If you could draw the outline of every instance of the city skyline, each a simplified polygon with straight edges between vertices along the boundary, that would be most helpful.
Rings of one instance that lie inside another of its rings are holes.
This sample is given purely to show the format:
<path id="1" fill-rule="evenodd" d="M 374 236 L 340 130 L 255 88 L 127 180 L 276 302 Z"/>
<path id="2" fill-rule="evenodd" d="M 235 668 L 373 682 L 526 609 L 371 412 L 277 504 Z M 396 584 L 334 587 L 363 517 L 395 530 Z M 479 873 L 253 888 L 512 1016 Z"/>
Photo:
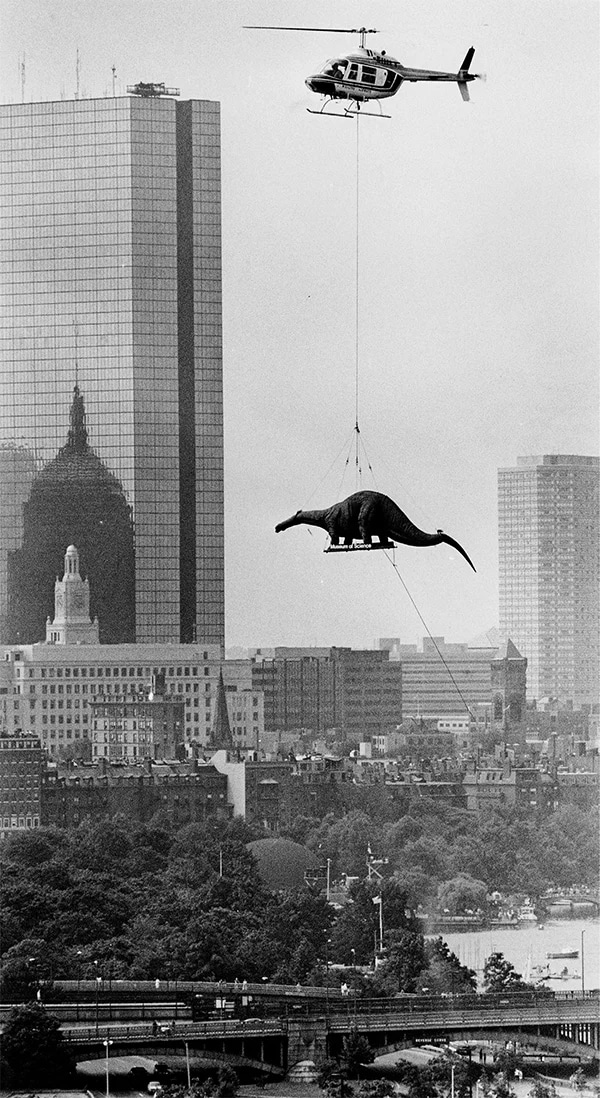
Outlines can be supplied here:
<path id="1" fill-rule="evenodd" d="M 488 72 L 488 83 L 472 85 L 472 104 L 463 104 L 453 86 L 404 86 L 391 103 L 391 120 L 360 122 L 359 242 L 360 246 L 360 426 L 365 448 L 362 485 L 386 492 L 424 529 L 441 527 L 464 544 L 478 569 L 477 577 L 445 548 L 396 551 L 398 570 L 432 634 L 467 640 L 498 622 L 496 500 L 496 471 L 528 453 L 596 453 L 597 269 L 596 6 L 584 1 L 551 6 L 473 4 L 405 6 L 400 14 L 381 1 L 370 6 L 369 24 L 383 28 L 375 43 L 407 63 L 450 69 L 475 45 L 474 70 Z M 225 328 L 227 644 L 370 644 L 378 634 L 418 639 L 426 630 L 383 554 L 325 557 L 320 540 L 304 529 L 277 540 L 272 527 L 297 508 L 326 506 L 356 488 L 353 464 L 357 127 L 307 115 L 306 75 L 347 44 L 334 36 L 278 35 L 242 29 L 244 23 L 362 25 L 361 5 L 333 0 L 327 13 L 290 2 L 284 18 L 265 1 L 196 7 L 178 0 L 168 19 L 157 2 L 146 5 L 141 23 L 134 4 L 109 5 L 99 12 L 69 4 L 64 10 L 8 0 L 3 43 L 5 100 L 72 97 L 79 49 L 81 95 L 111 95 L 114 63 L 117 97 L 140 77 L 180 87 L 183 95 L 222 102 Z M 577 80 L 555 81 L 565 55 L 577 59 Z M 17 59 L 25 56 L 25 83 L 20 77 Z"/>
<path id="2" fill-rule="evenodd" d="M 5 105 L 0 108 L 2 146 L 7 172 L 3 180 L 3 326 L 4 358 L 0 375 L 0 443 L 9 510 L 0 516 L 1 569 L 7 571 L 9 619 L 17 617 L 7 639 L 42 640 L 47 599 L 39 567 L 59 571 L 65 540 L 79 542 L 95 599 L 108 600 L 107 584 L 118 584 L 127 570 L 128 586 L 117 594 L 129 623 L 123 631 L 100 610 L 101 627 L 110 641 L 189 642 L 197 636 L 209 643 L 224 644 L 221 272 L 220 205 L 220 121 L 218 103 L 132 96 Z M 95 556 L 92 529 L 98 538 L 111 527 L 109 515 L 82 518 L 71 514 L 62 531 L 63 514 L 74 509 L 82 517 L 90 508 L 83 491 L 108 475 L 98 458 L 117 481 L 131 511 L 133 564 L 115 531 Z M 24 505 L 25 535 L 32 546 L 17 587 L 10 568 L 22 551 L 23 454 L 30 456 L 34 467 L 32 497 L 53 466 L 56 485 L 49 505 Z M 74 382 L 85 437 L 64 444 Z M 27 602 L 26 583 L 31 582 L 43 607 L 26 622 L 11 610 L 11 603 Z M 117 555 L 113 569 L 103 566 L 112 551 Z M 0 583 L 0 601 L 7 602 L 5 583 Z M 69 492 L 81 495 L 70 508 Z M 68 461 L 55 461 L 58 449 Z"/>

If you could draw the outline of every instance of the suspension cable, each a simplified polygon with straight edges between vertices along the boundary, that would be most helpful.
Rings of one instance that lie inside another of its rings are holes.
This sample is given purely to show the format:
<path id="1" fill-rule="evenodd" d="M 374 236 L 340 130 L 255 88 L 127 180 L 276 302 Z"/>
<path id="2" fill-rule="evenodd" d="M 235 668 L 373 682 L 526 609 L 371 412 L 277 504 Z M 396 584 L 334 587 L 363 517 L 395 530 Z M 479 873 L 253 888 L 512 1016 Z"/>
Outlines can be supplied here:
<path id="1" fill-rule="evenodd" d="M 470 708 L 451 670 L 430 630 L 407 587 L 392 556 L 385 552 L 385 556 L 392 566 L 422 624 L 453 684 L 469 716 L 473 716 Z"/>
<path id="2" fill-rule="evenodd" d="M 359 408 L 359 323 L 360 319 L 359 306 L 360 293 L 359 276 L 359 196 L 360 192 L 359 157 L 360 148 L 359 141 L 359 131 L 360 127 L 358 111 L 356 117 L 356 202 L 355 206 L 356 224 L 355 249 L 355 437 L 355 474 L 356 488 L 359 488 L 361 475 L 359 451 L 360 447 Z"/>

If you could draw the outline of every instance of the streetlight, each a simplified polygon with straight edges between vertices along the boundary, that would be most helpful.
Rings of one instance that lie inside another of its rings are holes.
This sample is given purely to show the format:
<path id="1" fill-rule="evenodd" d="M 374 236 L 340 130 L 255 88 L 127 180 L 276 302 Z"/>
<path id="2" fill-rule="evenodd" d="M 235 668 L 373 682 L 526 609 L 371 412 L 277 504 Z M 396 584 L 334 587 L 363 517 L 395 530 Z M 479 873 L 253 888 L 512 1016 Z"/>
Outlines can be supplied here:
<path id="1" fill-rule="evenodd" d="M 98 973 L 98 961 L 94 960 L 95 972 L 95 1030 L 96 1036 L 98 1035 L 99 1017 L 99 992 L 102 978 Z"/>
<path id="2" fill-rule="evenodd" d="M 584 940 L 585 928 L 581 932 L 581 951 L 580 949 L 581 957 L 581 988 L 583 994 L 585 991 L 584 960 Z"/>
<path id="3" fill-rule="evenodd" d="M 328 1018 L 329 1016 L 329 948 L 328 948 L 331 943 L 331 939 L 327 939 L 325 943 L 325 950 L 326 972 L 326 1012 Z"/>
<path id="4" fill-rule="evenodd" d="M 189 1044 L 187 1040 L 185 1042 L 186 1064 L 187 1078 L 187 1082 L 188 1090 L 192 1089 L 191 1088 L 190 1059 L 189 1056 Z"/>
<path id="5" fill-rule="evenodd" d="M 105 1063 L 106 1081 L 106 1098 L 110 1098 L 109 1081 L 109 1048 L 113 1041 L 107 1038 L 103 1041 L 106 1051 Z"/>
<path id="6" fill-rule="evenodd" d="M 80 1017 L 80 993 L 81 971 L 81 963 L 82 951 L 78 950 L 76 954 L 77 972 L 77 996 L 76 1015 L 78 1022 Z"/>
<path id="7" fill-rule="evenodd" d="M 353 948 L 351 948 L 352 959 L 353 977 L 354 1010 L 354 1015 L 356 1020 L 357 1006 L 357 996 L 356 973 L 356 950 Z"/>
<path id="8" fill-rule="evenodd" d="M 455 1098 L 455 1065 L 453 1062 L 451 1065 L 451 1098 Z"/>

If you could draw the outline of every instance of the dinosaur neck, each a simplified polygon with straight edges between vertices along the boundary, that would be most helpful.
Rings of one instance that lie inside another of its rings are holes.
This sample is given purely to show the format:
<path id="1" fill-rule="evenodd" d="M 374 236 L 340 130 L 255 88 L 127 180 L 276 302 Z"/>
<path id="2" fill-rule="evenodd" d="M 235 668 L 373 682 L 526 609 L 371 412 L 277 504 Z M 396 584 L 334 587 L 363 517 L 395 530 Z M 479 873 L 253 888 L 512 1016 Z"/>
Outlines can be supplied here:
<path id="1" fill-rule="evenodd" d="M 327 523 L 329 512 L 328 508 L 321 510 L 314 510 L 300 511 L 295 518 L 295 523 L 300 524 L 304 524 L 316 526 L 327 530 Z"/>

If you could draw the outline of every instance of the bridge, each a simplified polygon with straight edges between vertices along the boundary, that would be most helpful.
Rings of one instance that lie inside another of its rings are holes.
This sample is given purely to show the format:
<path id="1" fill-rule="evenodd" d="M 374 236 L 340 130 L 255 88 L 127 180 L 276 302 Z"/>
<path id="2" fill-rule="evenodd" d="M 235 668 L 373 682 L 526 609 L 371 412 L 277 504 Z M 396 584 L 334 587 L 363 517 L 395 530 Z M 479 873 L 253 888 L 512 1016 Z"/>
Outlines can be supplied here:
<path id="1" fill-rule="evenodd" d="M 425 1010 L 419 996 L 402 999 L 361 1000 L 346 996 L 307 998 L 303 1007 L 295 1003 L 286 1011 L 278 1004 L 278 1017 L 249 1017 L 242 1019 L 223 1016 L 200 1022 L 179 1017 L 161 1025 L 145 1020 L 125 1025 L 118 1021 L 90 1026 L 63 1024 L 61 1031 L 80 1061 L 107 1056 L 106 1040 L 110 1041 L 109 1055 L 141 1055 L 160 1060 L 182 1056 L 224 1063 L 281 1078 L 298 1060 L 310 1059 L 318 1063 L 342 1053 L 344 1037 L 354 1031 L 365 1037 L 377 1055 L 427 1040 L 432 1043 L 495 1041 L 503 1043 L 510 1040 L 589 1060 L 600 1057 L 600 997 L 598 992 L 508 996 L 504 1002 L 497 996 L 457 997 L 453 999 L 428 1000 Z M 139 1004 L 139 1015 L 149 1017 L 147 1005 Z M 225 1001 L 220 987 L 221 1003 Z"/>

